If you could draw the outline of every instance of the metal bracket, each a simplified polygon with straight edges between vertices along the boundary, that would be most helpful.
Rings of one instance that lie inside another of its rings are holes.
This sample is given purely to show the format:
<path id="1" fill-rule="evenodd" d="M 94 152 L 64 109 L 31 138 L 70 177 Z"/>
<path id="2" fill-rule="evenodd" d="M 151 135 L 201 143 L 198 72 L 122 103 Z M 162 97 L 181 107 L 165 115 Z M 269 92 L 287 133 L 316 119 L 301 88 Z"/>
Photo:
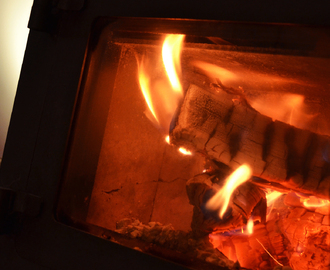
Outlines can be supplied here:
<path id="1" fill-rule="evenodd" d="M 28 193 L 22 192 L 18 192 L 10 189 L 4 188 L 0 188 L 0 234 L 8 230 L 8 225 L 13 223 L 13 221 L 16 217 L 21 215 L 25 216 L 36 217 L 40 213 L 42 204 L 42 199 L 39 197 Z"/>

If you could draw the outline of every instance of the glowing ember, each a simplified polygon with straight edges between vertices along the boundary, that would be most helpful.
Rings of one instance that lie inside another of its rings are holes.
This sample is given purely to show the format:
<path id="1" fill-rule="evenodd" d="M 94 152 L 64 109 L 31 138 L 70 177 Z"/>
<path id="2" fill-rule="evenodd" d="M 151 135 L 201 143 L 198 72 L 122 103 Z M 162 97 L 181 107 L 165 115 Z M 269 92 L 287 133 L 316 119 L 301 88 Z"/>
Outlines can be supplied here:
<path id="1" fill-rule="evenodd" d="M 192 155 L 192 153 L 188 150 L 184 149 L 186 148 L 180 147 L 179 149 L 179 153 L 180 152 L 185 155 Z"/>
<path id="2" fill-rule="evenodd" d="M 166 136 L 165 140 L 169 145 L 170 143 L 170 137 L 169 136 L 170 135 Z"/>
<path id="3" fill-rule="evenodd" d="M 283 267 L 283 264 L 282 264 L 275 259 L 271 254 L 264 246 L 260 241 L 256 238 L 257 241 L 267 253 L 277 264 Z"/>
<path id="4" fill-rule="evenodd" d="M 293 94 L 267 94 L 269 95 L 262 96 L 250 102 L 251 106 L 261 113 L 270 117 L 274 120 L 278 120 L 297 127 L 302 128 L 308 128 L 311 121 L 316 115 L 305 114 L 306 108 L 304 101 L 305 98 L 301 95 Z M 273 101 L 276 100 L 276 102 Z"/>
<path id="5" fill-rule="evenodd" d="M 220 218 L 223 218 L 223 216 L 227 209 L 232 194 L 237 187 L 245 182 L 251 177 L 252 173 L 250 167 L 246 165 L 242 165 L 236 170 L 227 178 L 223 187 L 223 188 L 218 191 L 206 204 L 206 208 L 210 209 L 211 210 L 216 210 L 220 208 L 219 215 Z"/>
<path id="6" fill-rule="evenodd" d="M 303 204 L 305 207 L 310 208 L 314 208 L 321 207 L 325 206 L 330 205 L 330 201 L 328 200 L 321 199 L 314 196 L 311 196 L 307 198 L 300 198 L 300 200 Z"/>
<path id="7" fill-rule="evenodd" d="M 182 89 L 178 74 L 181 70 L 180 65 L 180 55 L 182 44 L 183 38 L 184 40 L 184 35 L 168 35 L 165 39 L 165 40 L 163 44 L 162 55 L 163 62 L 169 79 L 174 91 L 181 93 L 182 93 Z"/>
<path id="8" fill-rule="evenodd" d="M 144 57 L 138 66 L 138 77 L 141 90 L 148 106 L 149 110 L 146 114 L 151 121 L 166 134 L 168 132 L 170 123 L 180 101 L 183 97 L 182 87 L 179 79 L 181 70 L 180 65 L 180 56 L 182 44 L 185 35 L 167 35 L 163 44 L 162 51 L 162 58 L 164 66 L 163 73 L 155 77 L 153 72 L 155 68 L 154 63 L 155 59 L 149 59 Z"/>

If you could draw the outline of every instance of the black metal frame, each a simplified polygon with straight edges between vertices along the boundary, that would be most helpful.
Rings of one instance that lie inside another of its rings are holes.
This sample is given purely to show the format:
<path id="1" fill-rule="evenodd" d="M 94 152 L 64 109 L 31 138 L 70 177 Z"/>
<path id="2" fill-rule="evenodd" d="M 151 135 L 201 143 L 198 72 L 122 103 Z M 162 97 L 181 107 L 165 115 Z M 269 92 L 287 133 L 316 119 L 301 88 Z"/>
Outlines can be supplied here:
<path id="1" fill-rule="evenodd" d="M 51 1 L 35 0 L 30 19 L 30 33 L 23 64 L 9 130 L 0 171 L 0 217 L 1 231 L 6 234 L 0 235 L 0 261 L 3 269 L 144 269 L 148 268 L 161 269 L 181 269 L 182 267 L 155 257 L 150 256 L 64 225 L 54 219 L 54 207 L 63 164 L 64 156 L 81 78 L 91 26 L 98 16 L 152 17 L 167 18 L 184 18 L 222 20 L 297 23 L 330 25 L 326 1 L 321 5 L 314 3 L 301 3 L 301 1 L 277 1 L 275 6 L 270 6 L 269 1 L 256 1 L 252 7 L 250 1 L 190 1 L 186 0 L 166 1 L 139 1 L 65 0 Z"/>

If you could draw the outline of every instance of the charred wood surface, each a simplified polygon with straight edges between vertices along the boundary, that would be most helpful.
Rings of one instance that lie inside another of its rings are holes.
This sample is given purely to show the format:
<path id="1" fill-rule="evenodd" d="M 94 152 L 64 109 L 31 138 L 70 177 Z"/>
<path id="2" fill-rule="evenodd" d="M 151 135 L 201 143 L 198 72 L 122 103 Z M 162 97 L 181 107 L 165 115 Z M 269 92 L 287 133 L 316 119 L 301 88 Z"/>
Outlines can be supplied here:
<path id="1" fill-rule="evenodd" d="M 328 199 L 330 191 L 330 141 L 328 137 L 295 127 L 279 121 L 274 121 L 269 117 L 261 114 L 252 108 L 241 94 L 232 89 L 228 89 L 221 85 L 201 88 L 194 85 L 190 85 L 182 105 L 172 123 L 170 135 L 173 144 L 206 154 L 210 157 L 229 166 L 234 169 L 243 164 L 248 164 L 253 169 L 253 176 L 267 180 L 258 182 L 259 184 L 281 190 L 292 190 Z"/>

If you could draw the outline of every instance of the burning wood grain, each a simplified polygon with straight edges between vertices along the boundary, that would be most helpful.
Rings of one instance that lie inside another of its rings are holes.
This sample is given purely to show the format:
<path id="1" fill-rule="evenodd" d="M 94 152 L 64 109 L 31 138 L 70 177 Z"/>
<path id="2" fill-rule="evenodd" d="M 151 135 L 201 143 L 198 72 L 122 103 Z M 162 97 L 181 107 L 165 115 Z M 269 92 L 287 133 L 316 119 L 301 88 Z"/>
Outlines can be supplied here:
<path id="1" fill-rule="evenodd" d="M 172 123 L 170 137 L 171 143 L 189 150 L 201 152 L 218 161 L 226 164 L 234 169 L 245 163 L 251 167 L 257 183 L 264 186 L 270 186 L 274 189 L 285 190 L 291 190 L 317 196 L 326 199 L 330 198 L 330 165 L 329 161 L 330 141 L 328 137 L 295 127 L 279 121 L 274 121 L 269 117 L 261 114 L 252 108 L 240 93 L 232 89 L 225 88 L 221 83 L 217 86 L 201 88 L 194 85 L 190 85 L 182 105 Z M 260 181 L 256 178 L 266 179 L 266 181 Z"/>

